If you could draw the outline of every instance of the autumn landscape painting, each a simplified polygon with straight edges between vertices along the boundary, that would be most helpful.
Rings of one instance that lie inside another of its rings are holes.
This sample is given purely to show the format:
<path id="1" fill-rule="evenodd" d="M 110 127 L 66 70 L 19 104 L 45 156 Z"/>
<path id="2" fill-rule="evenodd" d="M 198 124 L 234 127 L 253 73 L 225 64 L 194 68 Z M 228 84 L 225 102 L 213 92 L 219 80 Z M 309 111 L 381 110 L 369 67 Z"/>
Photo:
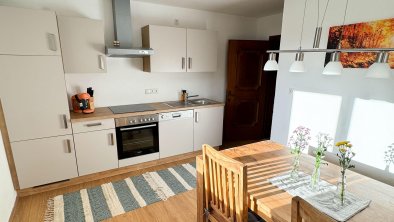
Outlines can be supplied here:
<path id="1" fill-rule="evenodd" d="M 329 35 L 327 49 L 337 49 L 341 34 L 343 28 L 343 35 L 340 44 L 341 48 L 394 48 L 394 17 L 389 19 L 388 19 L 362 23 L 350 24 L 343 26 L 334 26 L 329 28 Z M 344 68 L 367 68 L 374 63 L 376 57 L 376 53 L 341 53 L 340 60 Z M 392 69 L 394 69 L 394 52 L 391 52 L 389 58 L 389 64 Z M 329 53 L 326 56 L 326 63 L 329 63 Z"/>

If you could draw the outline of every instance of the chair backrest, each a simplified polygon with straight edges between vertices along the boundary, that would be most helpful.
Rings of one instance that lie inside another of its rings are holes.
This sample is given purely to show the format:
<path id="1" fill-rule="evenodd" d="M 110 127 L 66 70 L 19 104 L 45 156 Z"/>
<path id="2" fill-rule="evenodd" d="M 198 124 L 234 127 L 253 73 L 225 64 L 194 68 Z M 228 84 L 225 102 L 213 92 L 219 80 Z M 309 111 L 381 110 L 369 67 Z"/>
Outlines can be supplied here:
<path id="1" fill-rule="evenodd" d="M 248 214 L 247 189 L 246 170 L 246 166 L 242 163 L 226 156 L 208 145 L 203 145 L 204 181 L 204 190 L 206 205 L 210 211 L 208 219 L 212 221 L 247 222 Z"/>
<path id="2" fill-rule="evenodd" d="M 321 212 L 306 201 L 300 197 L 296 196 L 292 198 L 292 203 L 291 222 L 317 222 L 315 221 L 324 222 L 336 222 L 336 220 Z"/>

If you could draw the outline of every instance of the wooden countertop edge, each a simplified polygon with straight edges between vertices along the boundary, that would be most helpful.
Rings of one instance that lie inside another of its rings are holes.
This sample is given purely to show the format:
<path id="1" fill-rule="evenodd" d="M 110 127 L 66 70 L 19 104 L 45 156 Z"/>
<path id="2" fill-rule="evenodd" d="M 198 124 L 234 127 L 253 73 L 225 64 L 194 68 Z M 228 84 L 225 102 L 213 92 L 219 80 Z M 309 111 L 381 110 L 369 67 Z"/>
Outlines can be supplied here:
<path id="1" fill-rule="evenodd" d="M 149 104 L 156 108 L 156 110 L 152 111 L 139 112 L 119 114 L 113 114 L 111 110 L 107 107 L 104 107 L 96 108 L 94 113 L 88 114 L 75 113 L 72 111 L 70 111 L 71 121 L 71 123 L 99 120 L 115 118 L 129 117 L 133 116 L 148 115 L 161 113 L 165 112 L 169 112 L 185 110 L 191 110 L 203 108 L 218 107 L 226 105 L 223 103 L 219 103 L 218 101 L 218 103 L 206 105 L 202 105 L 186 107 L 178 108 L 173 108 L 168 106 L 163 103 L 157 103 Z"/>

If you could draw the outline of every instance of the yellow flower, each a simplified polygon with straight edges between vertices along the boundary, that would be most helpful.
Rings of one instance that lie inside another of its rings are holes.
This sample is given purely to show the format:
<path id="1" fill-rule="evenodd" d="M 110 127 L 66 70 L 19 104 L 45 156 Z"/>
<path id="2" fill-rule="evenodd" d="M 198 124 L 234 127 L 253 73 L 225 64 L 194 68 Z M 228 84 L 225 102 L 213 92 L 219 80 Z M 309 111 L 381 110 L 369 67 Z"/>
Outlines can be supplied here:
<path id="1" fill-rule="evenodd" d="M 336 143 L 336 146 L 340 146 L 345 145 L 351 143 L 348 141 L 340 141 Z"/>
<path id="2" fill-rule="evenodd" d="M 338 150 L 342 153 L 344 153 L 348 150 L 344 147 L 342 147 Z"/>

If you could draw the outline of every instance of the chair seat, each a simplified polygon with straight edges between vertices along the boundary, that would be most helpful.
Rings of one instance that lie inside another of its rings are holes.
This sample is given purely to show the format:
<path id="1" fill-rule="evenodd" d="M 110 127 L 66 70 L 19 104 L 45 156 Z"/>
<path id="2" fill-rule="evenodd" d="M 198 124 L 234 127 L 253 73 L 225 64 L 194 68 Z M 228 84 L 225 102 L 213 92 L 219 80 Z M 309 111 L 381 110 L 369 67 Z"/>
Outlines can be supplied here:
<path id="1" fill-rule="evenodd" d="M 265 222 L 265 220 L 263 219 L 255 213 L 249 209 L 248 210 L 248 222 Z"/>

